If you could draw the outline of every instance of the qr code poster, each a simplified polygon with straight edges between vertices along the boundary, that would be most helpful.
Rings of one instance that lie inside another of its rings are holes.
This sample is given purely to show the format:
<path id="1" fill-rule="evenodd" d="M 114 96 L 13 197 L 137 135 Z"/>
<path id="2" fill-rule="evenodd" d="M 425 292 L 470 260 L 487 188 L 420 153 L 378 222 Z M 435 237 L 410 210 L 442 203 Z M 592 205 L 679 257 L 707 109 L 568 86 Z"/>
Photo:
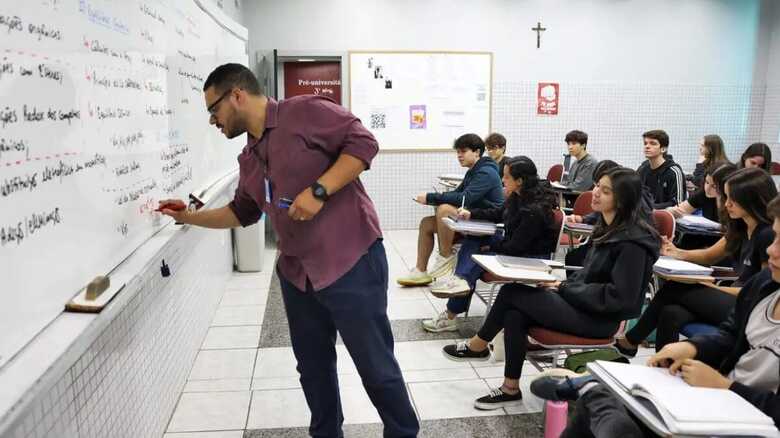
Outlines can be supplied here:
<path id="1" fill-rule="evenodd" d="M 427 124 L 427 120 L 426 105 L 411 105 L 409 108 L 410 125 L 410 129 L 426 129 Z"/>
<path id="2" fill-rule="evenodd" d="M 381 112 L 375 111 L 370 113 L 370 129 L 375 130 L 382 129 L 386 129 L 386 112 Z"/>
<path id="3" fill-rule="evenodd" d="M 537 115 L 557 115 L 559 108 L 559 83 L 538 83 L 537 92 Z"/>

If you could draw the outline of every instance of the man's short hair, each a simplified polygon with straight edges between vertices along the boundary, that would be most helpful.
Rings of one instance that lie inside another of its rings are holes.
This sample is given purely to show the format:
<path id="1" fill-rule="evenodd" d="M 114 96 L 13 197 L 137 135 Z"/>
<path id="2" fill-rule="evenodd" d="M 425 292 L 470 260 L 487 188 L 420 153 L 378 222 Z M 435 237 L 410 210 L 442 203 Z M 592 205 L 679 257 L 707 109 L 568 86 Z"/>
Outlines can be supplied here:
<path id="1" fill-rule="evenodd" d="M 659 142 L 660 146 L 664 148 L 668 148 L 669 144 L 669 136 L 665 131 L 661 130 L 651 130 L 642 134 L 642 137 L 645 138 L 653 139 Z"/>
<path id="2" fill-rule="evenodd" d="M 479 151 L 479 155 L 482 156 L 485 150 L 485 144 L 481 138 L 477 134 L 469 133 L 470 134 L 465 134 L 457 138 L 454 143 L 453 149 L 457 150 L 464 149 L 469 149 L 473 151 Z"/>
<path id="3" fill-rule="evenodd" d="M 583 146 L 586 146 L 588 141 L 588 136 L 585 132 L 578 130 L 572 130 L 566 134 L 565 139 L 566 144 L 574 142 L 574 143 L 578 143 Z"/>
<path id="4" fill-rule="evenodd" d="M 222 64 L 209 74 L 203 86 L 204 93 L 209 87 L 214 86 L 216 92 L 222 93 L 234 87 L 242 89 L 253 95 L 262 95 L 263 93 L 259 84 L 254 74 L 246 67 L 240 64 L 234 63 Z"/>
<path id="5" fill-rule="evenodd" d="M 502 135 L 498 133 L 492 133 L 485 138 L 484 142 L 486 146 L 505 148 L 507 143 L 506 138 Z"/>

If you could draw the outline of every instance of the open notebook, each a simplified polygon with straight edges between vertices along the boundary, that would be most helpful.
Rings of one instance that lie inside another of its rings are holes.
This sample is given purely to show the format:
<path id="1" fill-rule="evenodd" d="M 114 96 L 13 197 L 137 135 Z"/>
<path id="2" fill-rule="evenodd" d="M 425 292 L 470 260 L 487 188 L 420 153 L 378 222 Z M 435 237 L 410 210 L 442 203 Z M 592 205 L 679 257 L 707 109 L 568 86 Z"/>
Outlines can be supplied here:
<path id="1" fill-rule="evenodd" d="M 686 215 L 676 220 L 678 224 L 684 226 L 688 228 L 712 231 L 720 231 L 722 227 L 720 223 L 708 219 L 702 216 L 690 215 Z"/>
<path id="2" fill-rule="evenodd" d="M 669 375 L 668 369 L 601 361 L 588 365 L 591 372 L 598 377 L 606 374 L 611 379 L 600 379 L 616 391 L 625 391 L 636 397 L 649 401 L 656 409 L 660 418 L 673 435 L 717 435 L 777 437 L 778 431 L 772 419 L 733 391 L 722 389 L 702 388 L 690 386 L 678 376 Z"/>

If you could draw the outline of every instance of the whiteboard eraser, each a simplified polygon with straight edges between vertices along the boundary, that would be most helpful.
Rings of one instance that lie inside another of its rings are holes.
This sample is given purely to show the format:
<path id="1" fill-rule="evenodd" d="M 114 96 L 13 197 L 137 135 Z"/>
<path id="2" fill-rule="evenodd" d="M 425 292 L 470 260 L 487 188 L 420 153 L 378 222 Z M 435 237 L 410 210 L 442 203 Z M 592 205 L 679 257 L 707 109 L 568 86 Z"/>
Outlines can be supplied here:
<path id="1" fill-rule="evenodd" d="M 97 276 L 87 285 L 85 298 L 88 300 L 94 300 L 98 298 L 110 285 L 110 280 L 108 276 Z"/>

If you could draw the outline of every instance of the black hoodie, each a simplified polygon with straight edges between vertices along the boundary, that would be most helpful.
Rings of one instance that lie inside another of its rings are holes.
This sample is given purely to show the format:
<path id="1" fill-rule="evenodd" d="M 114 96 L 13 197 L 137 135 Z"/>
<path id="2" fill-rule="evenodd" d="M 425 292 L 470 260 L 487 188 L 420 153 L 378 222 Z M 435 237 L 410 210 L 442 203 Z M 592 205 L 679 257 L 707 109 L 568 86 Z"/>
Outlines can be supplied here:
<path id="1" fill-rule="evenodd" d="M 648 160 L 641 164 L 637 171 L 644 186 L 648 188 L 654 199 L 654 209 L 662 209 L 676 205 L 686 200 L 687 193 L 684 173 L 682 169 L 678 164 L 674 162 L 671 155 L 667 155 L 663 164 L 656 169 L 652 169 Z"/>
<path id="2" fill-rule="evenodd" d="M 633 225 L 625 229 L 616 231 L 604 241 L 595 244 L 586 257 L 583 270 L 575 271 L 559 288 L 559 293 L 569 304 L 581 310 L 607 318 L 618 320 L 630 319 L 640 314 L 647 287 L 651 279 L 653 266 L 659 255 L 659 242 L 658 238 L 638 225 Z"/>

